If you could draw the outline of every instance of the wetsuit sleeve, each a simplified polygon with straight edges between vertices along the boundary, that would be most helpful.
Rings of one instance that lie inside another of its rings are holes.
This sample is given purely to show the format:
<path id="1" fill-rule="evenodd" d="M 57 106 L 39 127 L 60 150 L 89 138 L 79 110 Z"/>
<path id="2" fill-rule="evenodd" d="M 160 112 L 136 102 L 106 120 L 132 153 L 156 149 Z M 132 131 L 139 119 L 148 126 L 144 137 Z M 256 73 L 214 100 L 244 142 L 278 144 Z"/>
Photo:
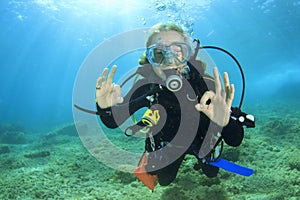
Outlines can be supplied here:
<path id="1" fill-rule="evenodd" d="M 244 137 L 244 130 L 243 125 L 245 125 L 248 127 L 245 123 L 243 123 L 239 120 L 238 120 L 240 116 L 245 116 L 246 114 L 242 112 L 241 111 L 239 108 L 231 108 L 232 111 L 230 119 L 229 124 L 223 128 L 222 133 L 221 133 L 224 140 L 228 145 L 233 146 L 239 146 L 241 143 Z"/>
<path id="2" fill-rule="evenodd" d="M 145 97 L 144 97 L 147 90 L 147 86 L 139 86 L 142 85 L 139 81 L 128 93 L 124 98 L 124 102 L 121 104 L 103 109 L 98 106 L 98 104 L 96 104 L 97 110 L 100 116 L 100 118 L 104 125 L 108 127 L 109 128 L 116 128 L 118 127 L 135 112 L 141 108 L 144 107 L 148 106 L 149 103 Z"/>
<path id="3" fill-rule="evenodd" d="M 244 135 L 244 131 L 243 127 L 238 124 L 237 121 L 231 118 L 228 125 L 225 127 L 223 129 L 221 135 L 222 133 L 223 138 L 226 143 L 227 144 L 231 146 L 239 146 L 241 143 L 243 139 Z"/>
<path id="4" fill-rule="evenodd" d="M 105 109 L 100 108 L 98 104 L 96 103 L 97 110 L 99 114 L 100 118 L 104 125 L 108 127 L 109 128 L 114 128 L 118 127 L 117 123 L 116 123 L 112 114 L 112 107 L 105 108 Z"/>

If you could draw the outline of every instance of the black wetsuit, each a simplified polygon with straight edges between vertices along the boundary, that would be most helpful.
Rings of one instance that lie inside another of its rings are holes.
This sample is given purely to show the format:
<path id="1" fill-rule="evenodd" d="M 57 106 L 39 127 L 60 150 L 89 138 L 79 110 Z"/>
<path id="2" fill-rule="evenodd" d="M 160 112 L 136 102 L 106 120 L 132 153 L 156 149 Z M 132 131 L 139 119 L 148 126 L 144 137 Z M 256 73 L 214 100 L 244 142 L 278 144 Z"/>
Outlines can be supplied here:
<path id="1" fill-rule="evenodd" d="M 143 69 L 143 78 L 137 82 L 124 98 L 124 103 L 105 109 L 101 109 L 97 104 L 97 109 L 100 114 L 102 122 L 109 128 L 114 128 L 118 127 L 127 119 L 139 109 L 145 107 L 155 110 L 159 110 L 160 116 L 159 123 L 151 128 L 151 132 L 153 136 L 154 141 L 149 137 L 146 138 L 145 147 L 146 152 L 151 152 L 155 151 L 160 153 L 158 160 L 157 154 L 153 155 L 149 154 L 148 169 L 149 173 L 158 175 L 158 180 L 161 185 L 169 185 L 175 178 L 179 168 L 186 154 L 194 154 L 199 151 L 210 124 L 217 127 L 215 124 L 210 121 L 206 115 L 196 110 L 195 106 L 199 101 L 204 93 L 209 90 L 214 90 L 214 80 L 208 76 L 203 76 L 203 73 L 198 73 L 192 66 L 188 74 L 183 79 L 183 88 L 176 92 L 169 91 L 159 77 L 154 73 L 151 67 L 147 66 Z M 238 122 L 231 118 L 229 124 L 223 128 L 219 140 L 224 139 L 227 144 L 233 146 L 237 146 L 241 143 L 244 136 L 243 128 Z M 216 176 L 218 172 L 218 168 L 208 165 L 202 164 L 202 170 L 207 176 L 211 177 Z M 166 165 L 160 165 L 163 161 Z M 235 109 L 232 108 L 233 114 Z"/>

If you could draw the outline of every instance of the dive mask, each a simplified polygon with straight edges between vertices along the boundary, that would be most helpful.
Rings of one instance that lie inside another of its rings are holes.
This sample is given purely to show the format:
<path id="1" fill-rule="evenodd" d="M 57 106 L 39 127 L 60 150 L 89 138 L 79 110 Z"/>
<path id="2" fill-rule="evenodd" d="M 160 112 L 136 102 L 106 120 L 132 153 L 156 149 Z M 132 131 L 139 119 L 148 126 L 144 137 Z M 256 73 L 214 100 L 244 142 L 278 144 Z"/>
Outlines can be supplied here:
<path id="1" fill-rule="evenodd" d="M 190 46 L 185 43 L 177 42 L 175 42 L 169 45 L 164 45 L 160 43 L 155 44 L 148 47 L 147 50 L 147 57 L 150 63 L 151 64 L 156 67 L 162 65 L 167 65 L 165 66 L 180 64 L 184 64 L 189 60 L 190 56 L 191 49 Z"/>

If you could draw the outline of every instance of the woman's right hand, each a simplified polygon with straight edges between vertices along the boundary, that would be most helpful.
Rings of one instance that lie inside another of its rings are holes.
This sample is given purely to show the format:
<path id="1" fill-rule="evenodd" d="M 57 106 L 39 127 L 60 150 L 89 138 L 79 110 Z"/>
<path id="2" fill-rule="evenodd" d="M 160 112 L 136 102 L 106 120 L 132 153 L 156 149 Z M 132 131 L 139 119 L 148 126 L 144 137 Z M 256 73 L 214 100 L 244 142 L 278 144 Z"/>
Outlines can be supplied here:
<path id="1" fill-rule="evenodd" d="M 103 71 L 102 76 L 97 79 L 96 86 L 96 95 L 97 103 L 99 107 L 104 109 L 105 108 L 111 107 L 119 103 L 122 103 L 124 99 L 123 99 L 120 86 L 115 84 L 112 82 L 114 77 L 115 72 L 117 68 L 115 65 L 114 65 L 106 80 L 106 77 L 108 73 L 108 69 L 106 67 Z"/>

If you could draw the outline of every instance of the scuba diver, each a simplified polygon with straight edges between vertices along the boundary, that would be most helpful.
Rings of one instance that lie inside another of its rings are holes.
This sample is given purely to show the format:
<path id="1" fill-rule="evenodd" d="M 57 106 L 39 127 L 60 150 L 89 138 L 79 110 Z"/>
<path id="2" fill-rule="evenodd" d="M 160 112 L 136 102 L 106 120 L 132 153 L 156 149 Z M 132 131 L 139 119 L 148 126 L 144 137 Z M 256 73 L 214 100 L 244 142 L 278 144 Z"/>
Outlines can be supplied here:
<path id="1" fill-rule="evenodd" d="M 215 162 L 220 156 L 224 140 L 227 145 L 236 147 L 240 145 L 244 136 L 243 126 L 254 127 L 254 119 L 236 107 L 232 107 L 235 92 L 234 85 L 230 83 L 228 74 L 224 72 L 224 89 L 222 85 L 217 67 L 213 69 L 214 78 L 205 73 L 206 64 L 195 56 L 191 39 L 185 33 L 181 27 L 172 23 L 153 25 L 146 43 L 146 51 L 140 58 L 137 72 L 142 78 L 136 81 L 128 93 L 123 97 L 121 91 L 121 87 L 113 82 L 114 77 L 117 67 L 113 66 L 110 72 L 106 67 L 96 82 L 96 102 L 97 112 L 103 124 L 109 128 L 117 128 L 131 116 L 142 108 L 147 108 L 142 120 L 134 125 L 129 127 L 125 131 L 125 135 L 134 135 L 138 130 L 146 134 L 145 151 L 134 174 L 153 191 L 157 180 L 162 187 L 168 185 L 174 181 L 186 154 L 194 155 L 197 161 L 193 169 L 200 170 L 209 177 L 216 177 L 220 168 L 231 168 Z"/>

